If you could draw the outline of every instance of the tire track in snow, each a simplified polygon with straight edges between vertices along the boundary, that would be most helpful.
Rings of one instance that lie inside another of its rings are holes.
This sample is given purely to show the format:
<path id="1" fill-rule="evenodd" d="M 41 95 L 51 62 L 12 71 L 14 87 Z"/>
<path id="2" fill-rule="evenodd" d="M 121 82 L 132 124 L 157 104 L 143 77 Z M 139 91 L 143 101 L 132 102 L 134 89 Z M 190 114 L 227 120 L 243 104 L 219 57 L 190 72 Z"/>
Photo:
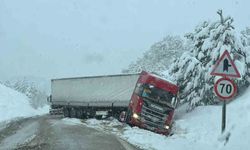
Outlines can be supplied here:
<path id="1" fill-rule="evenodd" d="M 38 130 L 37 130 L 39 126 L 37 122 L 32 122 L 34 123 L 29 124 L 26 126 L 25 126 L 19 130 L 14 134 L 6 138 L 2 141 L 0 145 L 0 149 L 6 150 L 7 149 L 14 149 L 19 146 L 26 143 L 32 141 L 30 140 L 34 139 Z"/>

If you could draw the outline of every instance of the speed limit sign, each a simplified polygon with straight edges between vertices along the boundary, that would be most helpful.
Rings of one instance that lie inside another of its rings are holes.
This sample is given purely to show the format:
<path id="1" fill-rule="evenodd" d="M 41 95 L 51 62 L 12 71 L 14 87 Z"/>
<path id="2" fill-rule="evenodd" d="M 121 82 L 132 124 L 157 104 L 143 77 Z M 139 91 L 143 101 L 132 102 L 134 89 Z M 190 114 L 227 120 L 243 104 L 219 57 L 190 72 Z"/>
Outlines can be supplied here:
<path id="1" fill-rule="evenodd" d="M 236 94 L 237 90 L 237 88 L 233 81 L 228 78 L 221 78 L 215 83 L 214 90 L 215 92 L 218 97 L 222 100 L 226 100 L 230 99 Z"/>

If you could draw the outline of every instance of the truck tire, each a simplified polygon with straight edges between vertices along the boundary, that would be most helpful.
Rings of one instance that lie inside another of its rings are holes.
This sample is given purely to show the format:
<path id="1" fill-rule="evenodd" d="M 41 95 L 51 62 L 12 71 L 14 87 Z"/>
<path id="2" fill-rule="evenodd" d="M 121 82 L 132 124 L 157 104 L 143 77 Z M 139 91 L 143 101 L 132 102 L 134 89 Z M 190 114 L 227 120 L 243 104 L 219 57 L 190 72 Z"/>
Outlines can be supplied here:
<path id="1" fill-rule="evenodd" d="M 132 112 L 130 108 L 128 108 L 126 116 L 126 120 L 125 120 L 127 124 L 131 124 L 130 123 Z"/>
<path id="2" fill-rule="evenodd" d="M 76 112 L 76 118 L 82 119 L 82 110 L 81 109 L 77 109 Z"/>
<path id="3" fill-rule="evenodd" d="M 95 118 L 96 114 L 96 110 L 92 109 L 89 111 L 89 115 L 88 118 Z"/>
<path id="4" fill-rule="evenodd" d="M 83 110 L 82 109 L 82 114 L 81 119 L 87 119 L 87 112 Z"/>
<path id="5" fill-rule="evenodd" d="M 70 112 L 70 118 L 76 118 L 76 109 L 75 108 L 71 108 L 69 114 Z"/>
<path id="6" fill-rule="evenodd" d="M 69 109 L 67 108 L 63 108 L 63 111 L 64 117 L 69 117 L 70 113 L 69 115 Z"/>
<path id="7" fill-rule="evenodd" d="M 98 120 L 101 120 L 103 116 L 101 115 L 97 115 L 94 117 Z"/>

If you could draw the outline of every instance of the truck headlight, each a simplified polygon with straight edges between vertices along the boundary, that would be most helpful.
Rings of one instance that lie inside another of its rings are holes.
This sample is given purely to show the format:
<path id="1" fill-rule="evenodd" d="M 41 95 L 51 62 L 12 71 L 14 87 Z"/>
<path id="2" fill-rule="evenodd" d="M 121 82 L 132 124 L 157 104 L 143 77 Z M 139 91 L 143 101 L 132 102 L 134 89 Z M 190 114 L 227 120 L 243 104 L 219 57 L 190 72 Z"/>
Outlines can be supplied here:
<path id="1" fill-rule="evenodd" d="M 139 115 L 135 113 L 133 113 L 133 118 L 138 119 L 139 119 Z"/>
<path id="2" fill-rule="evenodd" d="M 170 127 L 167 125 L 166 124 L 164 128 L 168 130 Z"/>

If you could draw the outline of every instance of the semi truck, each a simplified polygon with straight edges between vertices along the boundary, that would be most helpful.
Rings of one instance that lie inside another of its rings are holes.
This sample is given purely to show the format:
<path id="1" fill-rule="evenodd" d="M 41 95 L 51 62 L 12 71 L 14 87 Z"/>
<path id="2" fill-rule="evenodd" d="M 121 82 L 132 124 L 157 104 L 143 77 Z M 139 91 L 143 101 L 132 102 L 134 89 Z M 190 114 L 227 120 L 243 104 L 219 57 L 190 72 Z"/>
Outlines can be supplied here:
<path id="1" fill-rule="evenodd" d="M 51 96 L 48 98 L 51 103 L 51 112 L 52 114 L 59 111 L 66 117 L 83 118 L 103 118 L 112 116 L 133 126 L 137 126 L 149 130 L 166 135 L 170 133 L 174 115 L 174 111 L 178 104 L 178 86 L 173 83 L 154 74 L 143 71 L 141 73 L 133 74 L 108 75 L 104 76 L 95 76 L 71 78 L 51 79 Z"/>

